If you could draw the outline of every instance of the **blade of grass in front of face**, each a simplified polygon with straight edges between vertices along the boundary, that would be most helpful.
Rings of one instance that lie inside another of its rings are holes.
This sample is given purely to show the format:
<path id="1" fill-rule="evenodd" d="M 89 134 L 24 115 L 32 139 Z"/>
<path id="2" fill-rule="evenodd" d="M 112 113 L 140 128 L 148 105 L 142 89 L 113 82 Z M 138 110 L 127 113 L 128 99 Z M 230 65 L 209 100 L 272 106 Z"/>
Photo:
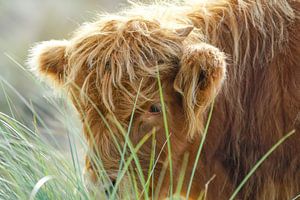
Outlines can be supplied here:
<path id="1" fill-rule="evenodd" d="M 150 161 L 148 171 L 148 177 L 146 183 L 145 189 L 145 193 L 148 195 L 149 194 L 149 190 L 150 182 L 151 178 L 153 178 L 151 175 L 152 169 L 153 171 L 155 167 L 154 163 L 155 157 L 156 141 L 156 133 L 155 135 L 156 131 L 154 127 L 153 129 L 152 133 L 152 137 L 151 150 Z M 153 188 L 152 189 L 153 191 Z"/>
<path id="2" fill-rule="evenodd" d="M 153 173 L 149 175 L 151 178 L 151 200 L 155 199 L 154 198 L 154 187 L 155 173 L 153 168 Z"/>
<path id="3" fill-rule="evenodd" d="M 241 182 L 233 193 L 229 199 L 229 200 L 233 200 L 237 195 L 242 188 L 249 179 L 255 172 L 260 165 L 275 151 L 278 146 L 279 146 L 285 141 L 292 135 L 295 133 L 295 130 L 293 130 L 287 134 L 283 137 L 275 144 L 274 144 L 268 152 L 260 159 L 258 161 L 249 172 Z"/>
<path id="4" fill-rule="evenodd" d="M 198 200 L 205 200 L 205 192 L 203 191 L 201 191 L 197 199 Z"/>
<path id="5" fill-rule="evenodd" d="M 196 157 L 192 171 L 186 195 L 186 200 L 188 200 L 192 185 L 195 172 L 197 168 L 197 167 L 200 157 L 202 150 L 206 137 L 208 130 L 208 129 L 211 119 L 213 111 L 214 103 L 214 99 L 211 104 L 211 105 L 208 117 L 205 128 L 204 133 L 203 132 L 201 140 Z"/>
<path id="6" fill-rule="evenodd" d="M 162 170 L 160 172 L 158 181 L 156 185 L 155 190 L 154 200 L 158 200 L 160 199 L 159 196 L 161 191 L 160 191 L 165 177 L 168 166 L 168 162 L 169 163 L 167 159 L 163 164 Z"/>
<path id="7" fill-rule="evenodd" d="M 169 164 L 170 180 L 170 199 L 172 200 L 173 190 L 173 174 L 172 157 L 171 144 L 169 136 L 169 131 L 167 119 L 167 115 L 165 105 L 163 93 L 163 91 L 160 78 L 159 69 L 157 66 L 157 76 L 159 91 L 160 98 L 162 110 L 163 115 L 163 119 L 165 131 L 167 141 L 168 155 Z"/>
<path id="8" fill-rule="evenodd" d="M 205 186 L 205 190 L 202 190 L 199 195 L 197 199 L 200 200 L 205 200 L 207 195 L 208 190 L 210 182 L 212 182 L 216 176 L 217 175 L 213 175 L 206 183 Z"/>
<path id="9" fill-rule="evenodd" d="M 184 180 L 185 174 L 187 167 L 189 156 L 188 152 L 187 151 L 184 155 L 182 165 L 180 170 L 179 179 L 177 182 L 176 192 L 175 193 L 177 198 L 181 197 L 180 196 L 180 195 L 182 188 Z"/>
<path id="10" fill-rule="evenodd" d="M 133 165 L 129 165 L 129 170 L 130 168 L 129 172 L 130 170 L 130 175 L 133 187 L 133 191 L 135 199 L 138 200 L 139 198 L 139 191 L 136 177 L 135 175 L 136 173 L 132 166 Z M 129 199 L 133 199 L 131 198 L 133 197 L 129 198 Z"/>
<path id="11" fill-rule="evenodd" d="M 149 194 L 149 190 L 150 182 L 151 178 L 153 178 L 152 174 L 154 170 L 155 166 L 154 159 L 155 161 L 155 156 L 156 140 L 155 135 L 156 131 L 154 127 L 152 130 L 152 137 L 151 150 L 150 161 L 148 171 L 148 175 L 147 179 L 146 184 L 143 190 L 141 191 L 140 196 L 138 199 L 141 199 L 143 194 L 146 193 L 148 196 Z M 153 199 L 153 194 L 151 195 L 152 197 Z M 153 189 L 153 186 L 152 187 Z"/>

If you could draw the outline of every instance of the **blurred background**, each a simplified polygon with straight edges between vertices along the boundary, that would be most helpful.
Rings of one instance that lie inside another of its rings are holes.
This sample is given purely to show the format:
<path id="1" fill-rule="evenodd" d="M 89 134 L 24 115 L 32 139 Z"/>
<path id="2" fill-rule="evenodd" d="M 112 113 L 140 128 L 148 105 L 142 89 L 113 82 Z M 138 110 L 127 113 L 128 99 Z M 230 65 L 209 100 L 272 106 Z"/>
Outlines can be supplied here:
<path id="1" fill-rule="evenodd" d="M 66 124 L 72 127 L 72 131 L 76 127 L 78 134 L 81 134 L 80 123 L 78 123 L 76 116 L 72 115 L 72 110 L 65 109 L 65 102 L 62 98 L 56 97 L 51 90 L 34 79 L 28 72 L 24 71 L 28 50 L 35 42 L 53 39 L 67 39 L 73 31 L 82 23 L 94 19 L 97 13 L 108 12 L 115 12 L 127 5 L 126 0 L 32 0 L 0 0 L 0 111 L 17 119 L 32 129 L 36 129 L 37 124 L 40 133 L 46 140 L 67 154 L 69 153 L 67 130 Z M 38 115 L 43 122 L 36 123 L 35 117 Z M 65 120 L 69 120 L 68 124 Z"/>

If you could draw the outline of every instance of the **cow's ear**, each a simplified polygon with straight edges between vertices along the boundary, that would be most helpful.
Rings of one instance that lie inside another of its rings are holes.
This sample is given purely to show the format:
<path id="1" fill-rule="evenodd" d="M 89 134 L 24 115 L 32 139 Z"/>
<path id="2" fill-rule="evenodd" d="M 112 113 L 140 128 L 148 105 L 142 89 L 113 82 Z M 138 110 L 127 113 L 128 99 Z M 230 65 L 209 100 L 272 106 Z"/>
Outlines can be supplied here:
<path id="1" fill-rule="evenodd" d="M 226 76 L 226 61 L 224 53 L 215 47 L 205 43 L 199 43 L 201 44 L 191 45 L 184 47 L 179 70 L 175 78 L 174 85 L 175 90 L 181 94 L 183 99 L 183 105 L 188 122 L 188 132 L 190 136 L 197 132 L 201 132 L 203 128 L 203 115 L 208 106 L 209 106 L 217 94 Z"/>
<path id="2" fill-rule="evenodd" d="M 60 41 L 56 40 L 50 40 L 52 41 L 47 41 L 39 43 L 33 47 L 30 51 L 30 56 L 29 54 L 28 62 L 29 66 L 34 73 L 39 77 L 46 78 L 50 80 L 55 85 L 59 84 L 63 84 L 65 80 L 65 74 L 67 67 L 67 60 L 66 49 L 69 41 L 64 40 Z"/>

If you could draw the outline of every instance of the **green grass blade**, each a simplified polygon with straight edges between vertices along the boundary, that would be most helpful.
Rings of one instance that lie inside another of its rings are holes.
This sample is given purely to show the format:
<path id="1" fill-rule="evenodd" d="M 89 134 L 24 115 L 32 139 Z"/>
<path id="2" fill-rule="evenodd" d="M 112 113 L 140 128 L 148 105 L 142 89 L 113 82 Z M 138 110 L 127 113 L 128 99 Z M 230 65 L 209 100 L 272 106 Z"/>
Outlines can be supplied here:
<path id="1" fill-rule="evenodd" d="M 180 170 L 179 179 L 177 182 L 176 192 L 175 192 L 177 199 L 180 195 L 180 191 L 181 192 L 184 181 L 185 174 L 187 167 L 188 163 L 189 155 L 188 153 L 185 153 L 183 159 L 182 165 Z"/>
<path id="2" fill-rule="evenodd" d="M 187 192 L 186 195 L 186 200 L 188 200 L 190 193 L 192 185 L 193 180 L 195 173 L 200 157 L 202 150 L 206 137 L 208 130 L 208 129 L 211 119 L 213 111 L 214 103 L 214 99 L 213 102 L 212 101 L 208 117 L 205 128 L 204 133 L 203 132 L 201 140 L 198 150 L 194 164 L 190 179 Z"/>
<path id="3" fill-rule="evenodd" d="M 287 134 L 282 138 L 273 146 L 272 147 L 264 156 L 260 159 L 259 160 L 249 172 L 238 186 L 229 199 L 229 200 L 233 200 L 237 195 L 242 188 L 248 180 L 255 172 L 260 165 L 270 156 L 275 149 L 279 146 L 292 135 L 295 133 L 295 130 L 293 130 Z"/>
<path id="4" fill-rule="evenodd" d="M 40 188 L 49 181 L 55 178 L 56 177 L 52 176 L 48 175 L 50 176 L 46 176 L 42 178 L 37 182 L 32 191 L 30 195 L 30 196 L 29 200 L 34 200 Z"/>
<path id="5" fill-rule="evenodd" d="M 167 141 L 168 155 L 169 168 L 170 178 L 170 199 L 172 200 L 173 190 L 173 168 L 172 157 L 171 144 L 169 135 L 170 135 L 167 119 L 167 115 L 166 110 L 163 93 L 163 91 L 160 78 L 159 69 L 157 66 L 157 77 L 159 89 L 159 92 L 161 104 L 163 116 L 163 119 L 165 131 Z"/>

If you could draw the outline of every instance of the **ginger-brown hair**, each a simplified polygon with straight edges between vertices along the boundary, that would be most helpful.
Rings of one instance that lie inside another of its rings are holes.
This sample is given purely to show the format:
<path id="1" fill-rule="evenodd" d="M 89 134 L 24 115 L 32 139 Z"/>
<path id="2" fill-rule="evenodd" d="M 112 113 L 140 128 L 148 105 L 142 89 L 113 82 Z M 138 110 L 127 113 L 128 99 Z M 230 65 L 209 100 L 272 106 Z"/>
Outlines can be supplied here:
<path id="1" fill-rule="evenodd" d="M 300 98 L 299 92 L 300 84 L 299 60 L 300 48 L 299 34 L 300 28 L 300 3 L 292 0 L 263 0 L 254 2 L 250 0 L 216 0 L 197 3 L 160 3 L 152 5 L 137 5 L 116 15 L 103 15 L 94 22 L 85 24 L 77 30 L 69 41 L 42 43 L 33 48 L 32 59 L 41 75 L 52 78 L 57 85 L 63 85 L 71 93 L 71 97 L 83 121 L 85 134 L 92 150 L 96 148 L 107 170 L 115 174 L 120 156 L 113 142 L 113 135 L 121 142 L 124 138 L 111 119 L 116 119 L 127 129 L 133 105 L 139 87 L 140 91 L 131 139 L 138 142 L 144 132 L 148 132 L 154 127 L 158 129 L 156 137 L 159 144 L 165 141 L 161 114 L 156 113 L 159 100 L 157 80 L 158 70 L 166 99 L 167 114 L 169 120 L 174 164 L 180 166 L 185 152 L 190 154 L 189 167 L 195 161 L 196 153 L 207 114 L 207 110 L 213 98 L 217 97 L 214 114 L 211 122 L 208 136 L 192 187 L 191 197 L 196 198 L 198 193 L 215 173 L 216 177 L 210 184 L 206 198 L 213 199 L 227 198 L 237 185 L 256 162 L 272 145 L 291 129 L 296 129 L 295 136 L 273 154 L 249 181 L 238 197 L 242 199 L 281 199 L 292 198 L 300 188 L 299 167 L 299 122 Z M 149 146 L 145 145 L 140 151 L 140 158 L 145 171 L 148 161 Z M 98 113 L 98 108 L 112 127 L 114 134 L 108 131 Z M 179 173 L 177 167 L 174 171 L 175 182 Z M 186 176 L 190 175 L 192 168 L 188 167 Z M 183 188 L 183 194 L 187 189 L 187 180 Z M 86 167 L 93 168 L 89 159 Z M 168 155 L 165 151 L 160 161 Z M 92 136 L 97 143 L 90 142 Z M 161 165 L 156 168 L 161 171 Z M 292 167 L 286 163 L 293 163 Z"/>

